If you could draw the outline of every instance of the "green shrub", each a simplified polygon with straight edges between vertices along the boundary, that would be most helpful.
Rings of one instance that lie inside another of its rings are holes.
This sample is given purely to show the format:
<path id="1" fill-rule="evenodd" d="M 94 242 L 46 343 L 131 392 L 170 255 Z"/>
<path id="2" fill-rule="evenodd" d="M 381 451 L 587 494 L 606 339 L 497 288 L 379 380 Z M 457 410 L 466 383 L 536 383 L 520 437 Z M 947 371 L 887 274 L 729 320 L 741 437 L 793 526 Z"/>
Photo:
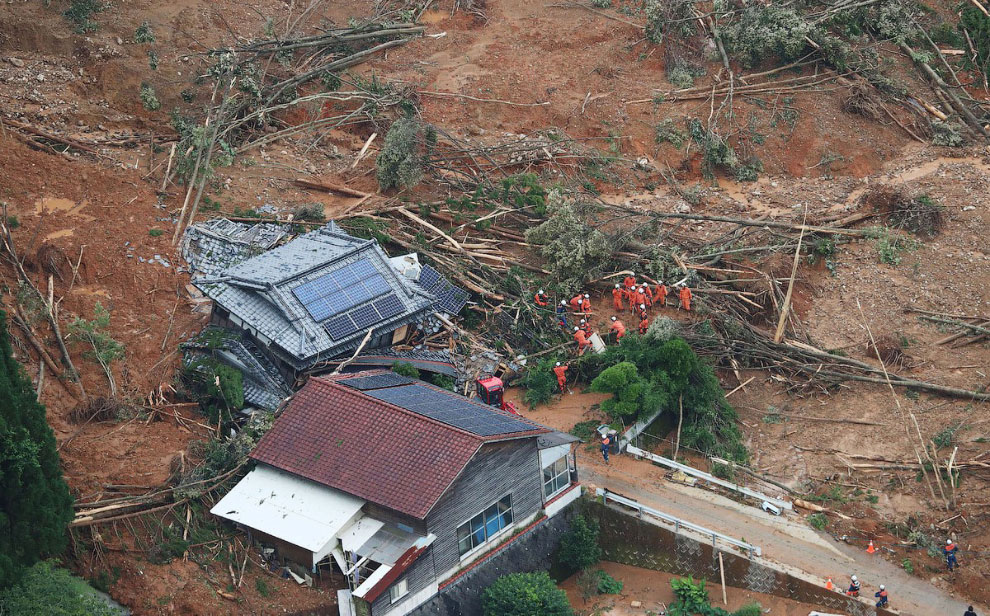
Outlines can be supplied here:
<path id="1" fill-rule="evenodd" d="M 937 434 L 933 436 L 932 441 L 937 448 L 944 448 L 949 447 L 952 445 L 955 433 L 959 428 L 961 426 L 949 426 L 938 432 Z"/>
<path id="2" fill-rule="evenodd" d="M 188 549 L 191 543 L 189 540 L 182 538 L 182 530 L 176 526 L 162 526 L 162 538 L 159 542 L 151 546 L 148 552 L 148 560 L 154 564 L 162 565 L 167 564 L 176 559 L 181 558 Z"/>
<path id="3" fill-rule="evenodd" d="M 570 290 L 580 288 L 584 282 L 600 275 L 613 258 L 611 245 L 607 236 L 594 225 L 589 225 L 583 217 L 597 206 L 591 202 L 565 199 L 559 191 L 551 191 L 547 198 L 548 218 L 538 226 L 527 230 L 525 236 L 528 243 L 538 245 L 550 272 L 551 282 L 556 283 L 561 289 Z"/>
<path id="4" fill-rule="evenodd" d="M 11 229 L 16 229 L 20 227 L 20 223 L 18 217 L 12 214 L 8 214 L 6 218 L 6 225 Z"/>
<path id="5" fill-rule="evenodd" d="M 675 596 L 675 603 L 671 607 L 681 610 L 684 614 L 691 614 L 702 613 L 709 605 L 709 596 L 706 587 L 706 582 L 703 578 L 695 582 L 692 577 L 686 578 L 676 578 L 669 580 Z"/>
<path id="6" fill-rule="evenodd" d="M 149 229 L 149 236 L 152 237 L 158 237 L 162 236 L 164 232 L 162 229 L 156 228 L 151 228 L 153 229 Z"/>
<path id="7" fill-rule="evenodd" d="M 393 363 L 391 368 L 394 373 L 404 376 L 416 379 L 420 379 L 420 371 L 413 365 L 407 362 L 398 361 Z"/>
<path id="8" fill-rule="evenodd" d="M 868 237 L 873 237 L 875 249 L 878 257 L 879 262 L 893 266 L 898 266 L 901 262 L 903 252 L 917 249 L 920 245 L 916 240 L 893 232 L 886 227 L 868 229 L 869 234 Z"/>
<path id="9" fill-rule="evenodd" d="M 789 62 L 797 59 L 803 55 L 808 45 L 806 38 L 812 33 L 812 26 L 801 17 L 793 8 L 770 5 L 755 5 L 743 10 L 739 18 L 725 27 L 722 31 L 724 41 L 729 51 L 738 57 L 745 66 L 753 66 L 763 61 L 775 58 L 783 62 Z"/>
<path id="10" fill-rule="evenodd" d="M 597 572 L 599 580 L 597 589 L 599 594 L 620 594 L 623 588 L 623 582 L 614 578 L 604 571 L 599 569 Z"/>
<path id="11" fill-rule="evenodd" d="M 729 481 L 734 480 L 734 470 L 732 466 L 725 464 L 714 462 L 711 464 L 710 473 L 714 476 Z"/>
<path id="12" fill-rule="evenodd" d="M 257 591 L 262 597 L 269 598 L 274 592 L 274 590 L 263 577 L 258 577 L 255 581 L 255 587 Z"/>
<path id="13" fill-rule="evenodd" d="M 529 366 L 520 380 L 520 384 L 525 388 L 524 401 L 531 409 L 539 405 L 549 402 L 559 390 L 556 378 L 552 370 L 556 362 L 556 358 L 545 358 L 534 364 Z"/>
<path id="14" fill-rule="evenodd" d="M 430 377 L 431 382 L 436 386 L 451 391 L 455 391 L 455 381 L 454 377 L 448 375 L 436 373 Z"/>
<path id="15" fill-rule="evenodd" d="M 55 567 L 51 562 L 43 561 L 30 568 L 18 584 L 0 592 L 0 614 L 15 616 L 32 616 L 36 615 L 55 616 L 118 616 L 122 613 L 108 604 L 87 584 L 64 569 Z"/>
<path id="16" fill-rule="evenodd" d="M 545 571 L 529 573 L 516 573 L 500 577 L 484 591 L 482 602 L 484 616 L 573 616 L 573 611 L 564 592 L 556 587 L 554 583 Z"/>
<path id="17" fill-rule="evenodd" d="M 149 111 L 156 111 L 161 109 L 161 104 L 153 87 L 147 83 L 142 83 L 140 90 L 140 99 L 144 108 Z"/>
<path id="18" fill-rule="evenodd" d="M 599 562 L 602 554 L 598 541 L 599 535 L 599 527 L 597 521 L 578 514 L 574 516 L 569 530 L 561 539 L 558 556 L 558 562 L 564 567 L 574 569 L 585 569 Z"/>
<path id="19" fill-rule="evenodd" d="M 662 121 L 657 125 L 655 138 L 658 144 L 665 143 L 669 143 L 677 149 L 682 149 L 687 137 L 684 132 L 679 130 L 675 126 L 674 119 L 668 118 Z"/>
<path id="20" fill-rule="evenodd" d="M 904 570 L 909 574 L 914 574 L 914 568 L 913 564 L 911 560 L 906 558 L 901 561 L 901 565 Z"/>
<path id="21" fill-rule="evenodd" d="M 183 370 L 182 378 L 191 398 L 199 402 L 201 411 L 213 425 L 222 420 L 225 423 L 231 421 L 233 412 L 244 407 L 243 376 L 240 371 L 211 357 L 198 357 L 189 361 Z"/>
<path id="22" fill-rule="evenodd" d="M 762 606 L 758 603 L 754 602 L 745 605 L 733 612 L 733 616 L 763 616 Z"/>
<path id="23" fill-rule="evenodd" d="M 819 512 L 820 513 L 815 513 L 809 516 L 808 520 L 811 525 L 818 530 L 823 530 L 827 527 L 828 523 L 828 519 L 824 514 Z"/>
<path id="24" fill-rule="evenodd" d="M 612 5 L 612 0 L 592 0 L 592 6 L 599 8 L 610 8 Z"/>
<path id="25" fill-rule="evenodd" d="M 405 117 L 394 122 L 387 132 L 383 146 L 376 160 L 377 178 L 381 190 L 403 187 L 410 187 L 419 183 L 423 174 L 423 164 L 422 151 L 425 147 L 424 126 L 417 118 Z"/>
<path id="26" fill-rule="evenodd" d="M 946 120 L 944 121 L 935 119 L 931 122 L 933 134 L 932 139 L 932 144 L 938 146 L 959 147 L 965 143 L 961 133 L 961 126 L 957 123 Z"/>
<path id="27" fill-rule="evenodd" d="M 146 20 L 135 30 L 134 37 L 134 41 L 137 43 L 153 43 L 156 41 L 151 25 Z"/>
<path id="28" fill-rule="evenodd" d="M 632 421 L 641 416 L 656 410 L 659 400 L 653 389 L 652 385 L 639 375 L 637 366 L 630 362 L 621 362 L 604 370 L 591 382 L 591 391 L 605 393 L 612 393 L 613 397 L 602 402 L 601 408 L 613 418 Z"/>
<path id="29" fill-rule="evenodd" d="M 593 420 L 588 420 L 577 423 L 570 431 L 570 433 L 585 442 L 590 442 L 599 438 L 599 436 L 596 430 L 600 422 Z"/>
<path id="30" fill-rule="evenodd" d="M 94 15 L 107 9 L 109 4 L 102 0 L 71 0 L 69 8 L 63 12 L 63 16 L 74 24 L 74 31 L 79 34 L 96 31 L 98 28 L 98 24 L 90 19 Z"/>

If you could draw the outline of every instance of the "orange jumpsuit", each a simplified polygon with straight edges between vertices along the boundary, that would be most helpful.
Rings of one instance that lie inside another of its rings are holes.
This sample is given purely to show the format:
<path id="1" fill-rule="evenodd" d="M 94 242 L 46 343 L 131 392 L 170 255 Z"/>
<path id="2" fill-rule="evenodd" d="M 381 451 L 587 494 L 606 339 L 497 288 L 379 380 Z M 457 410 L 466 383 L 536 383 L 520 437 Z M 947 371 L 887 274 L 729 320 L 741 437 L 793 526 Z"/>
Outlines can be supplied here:
<path id="1" fill-rule="evenodd" d="M 652 292 L 649 286 L 645 286 L 641 289 L 643 289 L 644 303 L 647 307 L 647 308 L 651 308 L 653 304 L 653 297 Z"/>
<path id="2" fill-rule="evenodd" d="M 585 313 L 591 313 L 591 303 L 589 298 L 583 298 L 581 304 L 581 310 Z"/>
<path id="3" fill-rule="evenodd" d="M 548 306 L 548 301 L 549 299 L 547 295 L 538 293 L 534 295 L 534 300 L 537 306 L 544 307 Z"/>
<path id="4" fill-rule="evenodd" d="M 610 327 L 610 331 L 616 332 L 616 340 L 620 340 L 626 334 L 626 329 L 624 325 L 621 320 L 613 321 Z"/>
<path id="5" fill-rule="evenodd" d="M 614 309 L 617 311 L 621 311 L 623 308 L 622 300 L 623 296 L 623 291 L 619 288 L 613 288 L 612 292 Z"/>
<path id="6" fill-rule="evenodd" d="M 574 333 L 574 338 L 577 342 L 578 346 L 579 355 L 583 354 L 584 350 L 592 344 L 588 340 L 585 331 L 579 329 L 579 330 Z"/>
<path id="7" fill-rule="evenodd" d="M 641 335 L 645 335 L 647 331 L 649 326 L 649 319 L 644 317 L 641 321 L 639 325 L 639 332 Z"/>
<path id="8" fill-rule="evenodd" d="M 657 286 L 655 295 L 656 297 L 656 303 L 662 307 L 666 305 L 666 299 L 668 291 L 666 286 L 662 284 Z"/>
<path id="9" fill-rule="evenodd" d="M 568 369 L 568 365 L 563 365 L 559 366 L 556 366 L 552 369 L 557 378 L 558 385 L 561 392 L 563 392 L 565 388 L 566 378 L 565 374 Z"/>
<path id="10" fill-rule="evenodd" d="M 635 298 L 635 304 L 637 308 L 641 305 L 646 305 L 646 295 L 641 290 L 637 289 L 634 296 Z"/>
<path id="11" fill-rule="evenodd" d="M 689 288 L 685 286 L 681 288 L 679 292 L 680 304 L 683 309 L 690 312 L 690 306 L 692 294 Z"/>
<path id="12" fill-rule="evenodd" d="M 582 294 L 578 294 L 569 301 L 569 305 L 571 306 L 573 312 L 579 312 L 581 309 L 581 305 L 583 298 Z"/>
<path id="13" fill-rule="evenodd" d="M 623 283 L 627 290 L 632 290 L 636 286 L 636 282 L 634 277 L 630 276 L 625 276 Z"/>

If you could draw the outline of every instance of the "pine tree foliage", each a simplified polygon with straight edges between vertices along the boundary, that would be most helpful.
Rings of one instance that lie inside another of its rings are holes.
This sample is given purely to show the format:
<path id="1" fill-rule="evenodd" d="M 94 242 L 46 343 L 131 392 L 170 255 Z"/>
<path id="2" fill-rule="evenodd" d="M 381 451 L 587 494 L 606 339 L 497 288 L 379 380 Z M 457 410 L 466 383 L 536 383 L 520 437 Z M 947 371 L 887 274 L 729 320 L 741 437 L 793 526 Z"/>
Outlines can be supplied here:
<path id="1" fill-rule="evenodd" d="M 24 570 L 45 555 L 55 555 L 65 548 L 67 523 L 73 518 L 72 499 L 61 472 L 54 434 L 46 419 L 45 407 L 38 402 L 30 382 L 17 362 L 13 359 L 6 325 L 6 314 L 0 310 L 0 589 L 17 582 Z"/>

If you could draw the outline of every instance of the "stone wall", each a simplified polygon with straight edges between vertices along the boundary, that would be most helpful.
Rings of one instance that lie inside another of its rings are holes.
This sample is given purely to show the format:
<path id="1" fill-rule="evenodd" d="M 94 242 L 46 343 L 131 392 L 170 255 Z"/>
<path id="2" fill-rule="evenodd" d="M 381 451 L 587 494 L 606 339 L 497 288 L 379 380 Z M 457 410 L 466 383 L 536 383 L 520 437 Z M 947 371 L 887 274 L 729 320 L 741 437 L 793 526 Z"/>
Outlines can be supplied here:
<path id="1" fill-rule="evenodd" d="M 606 506 L 596 501 L 586 501 L 583 510 L 584 514 L 598 520 L 601 528 L 600 540 L 605 560 L 707 580 L 711 583 L 720 584 L 718 553 L 709 542 L 701 542 L 673 531 L 648 519 L 640 519 L 636 515 L 617 506 Z M 825 589 L 824 582 L 813 583 L 778 570 L 767 564 L 752 560 L 734 550 L 724 550 L 723 555 L 726 585 L 791 599 L 838 611 L 853 616 L 893 616 L 893 613 Z"/>

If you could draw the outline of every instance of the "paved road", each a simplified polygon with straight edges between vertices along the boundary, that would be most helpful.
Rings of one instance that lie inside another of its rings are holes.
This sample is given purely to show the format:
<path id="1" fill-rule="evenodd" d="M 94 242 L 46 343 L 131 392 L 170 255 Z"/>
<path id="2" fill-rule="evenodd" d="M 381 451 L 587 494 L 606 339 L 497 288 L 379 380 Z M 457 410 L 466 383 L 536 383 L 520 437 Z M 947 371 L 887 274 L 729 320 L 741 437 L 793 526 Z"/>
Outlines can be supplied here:
<path id="1" fill-rule="evenodd" d="M 856 573 L 864 586 L 864 595 L 871 598 L 880 583 L 885 584 L 891 598 L 891 607 L 906 615 L 917 616 L 962 616 L 968 604 L 928 581 L 909 575 L 901 568 L 881 558 L 817 533 L 797 515 L 775 517 L 754 506 L 747 506 L 706 490 L 673 483 L 663 478 L 664 470 L 646 461 L 637 461 L 628 456 L 613 456 L 611 465 L 605 467 L 600 457 L 581 450 L 578 455 L 579 473 L 584 484 L 604 487 L 658 510 L 761 547 L 764 558 L 805 573 L 802 577 L 820 580 L 824 586 L 826 576 L 839 586 L 848 582 L 849 575 Z M 978 613 L 987 614 L 986 608 L 980 610 L 978 605 Z"/>

